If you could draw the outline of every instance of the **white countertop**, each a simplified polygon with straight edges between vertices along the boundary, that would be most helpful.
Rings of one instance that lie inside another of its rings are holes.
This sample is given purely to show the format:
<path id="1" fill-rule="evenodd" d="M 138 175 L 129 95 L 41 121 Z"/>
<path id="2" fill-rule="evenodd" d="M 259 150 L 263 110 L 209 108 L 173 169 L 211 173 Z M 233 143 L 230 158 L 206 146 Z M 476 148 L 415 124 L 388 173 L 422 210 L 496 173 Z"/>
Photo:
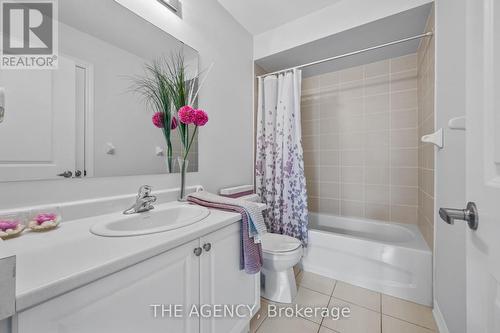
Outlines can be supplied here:
<path id="1" fill-rule="evenodd" d="M 0 245 L 6 252 L 17 256 L 16 307 L 16 311 L 20 311 L 62 294 L 159 254 L 214 231 L 241 220 L 240 214 L 225 212 L 218 210 L 211 210 L 210 215 L 200 222 L 172 231 L 148 235 L 129 237 L 103 237 L 92 234 L 89 229 L 93 224 L 121 213 L 116 213 L 75 220 L 62 223 L 58 229 L 45 233 L 38 233 L 26 232 L 21 237 L 4 242 Z M 168 203 L 157 206 L 172 205 L 178 205 L 178 203 Z"/>

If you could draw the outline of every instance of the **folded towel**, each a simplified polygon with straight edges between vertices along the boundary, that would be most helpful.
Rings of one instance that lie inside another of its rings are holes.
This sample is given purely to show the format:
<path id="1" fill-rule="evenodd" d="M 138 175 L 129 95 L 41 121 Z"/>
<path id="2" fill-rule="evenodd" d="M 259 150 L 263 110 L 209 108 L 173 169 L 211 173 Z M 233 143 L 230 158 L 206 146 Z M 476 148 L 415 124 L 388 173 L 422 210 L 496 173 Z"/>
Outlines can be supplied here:
<path id="1" fill-rule="evenodd" d="M 261 244 L 255 242 L 250 236 L 250 229 L 249 214 L 244 208 L 237 205 L 226 204 L 221 202 L 212 202 L 208 200 L 204 200 L 198 198 L 201 191 L 188 196 L 187 200 L 190 202 L 207 207 L 240 213 L 242 217 L 241 230 L 241 240 L 240 263 L 240 269 L 244 269 L 247 274 L 255 274 L 260 272 L 263 264 L 262 249 Z M 202 196 L 206 199 L 209 197 L 207 196 Z M 215 195 L 211 195 L 216 197 Z"/>
<path id="2" fill-rule="evenodd" d="M 223 197 L 204 191 L 201 191 L 190 194 L 189 196 L 208 203 L 214 203 L 239 207 L 244 209 L 249 218 L 250 226 L 249 233 L 250 231 L 250 237 L 253 238 L 256 243 L 259 243 L 261 239 L 261 235 L 267 232 L 267 228 L 265 223 L 263 214 L 261 206 L 254 202 L 243 200 L 245 199 L 235 199 L 231 198 Z"/>

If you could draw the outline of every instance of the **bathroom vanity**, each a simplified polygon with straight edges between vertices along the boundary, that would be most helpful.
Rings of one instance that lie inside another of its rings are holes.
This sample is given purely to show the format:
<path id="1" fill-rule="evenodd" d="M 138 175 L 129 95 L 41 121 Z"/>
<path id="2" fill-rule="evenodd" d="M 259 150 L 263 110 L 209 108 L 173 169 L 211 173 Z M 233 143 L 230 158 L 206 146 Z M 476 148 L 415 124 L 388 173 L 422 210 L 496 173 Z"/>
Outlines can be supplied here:
<path id="1" fill-rule="evenodd" d="M 26 191 L 13 187 L 12 191 L 2 189 L 1 193 L 14 192 L 23 196 L 18 200 L 1 202 L 0 220 L 29 224 L 33 215 L 54 215 L 54 219 L 39 222 L 62 222 L 55 230 L 39 233 L 26 230 L 19 238 L 0 241 L 0 260 L 10 255 L 16 259 L 0 266 L 0 333 L 112 333 L 116 332 L 229 333 L 247 332 L 251 316 L 260 306 L 260 276 L 247 274 L 240 269 L 240 214 L 203 209 L 177 202 L 178 190 L 165 189 L 177 182 L 180 165 L 167 166 L 168 152 L 189 162 L 187 172 L 198 172 L 198 136 L 193 137 L 188 155 L 178 132 L 172 129 L 171 142 L 167 142 L 164 129 L 157 128 L 151 117 L 160 110 L 146 103 L 136 82 L 147 77 L 148 68 L 159 61 L 183 59 L 186 84 L 195 85 L 200 72 L 198 51 L 114 0 L 66 0 L 58 2 L 57 19 L 53 23 L 58 32 L 58 70 L 0 70 L 1 118 L 0 142 L 9 142 L 0 146 L 0 185 L 19 181 L 31 188 Z M 243 317 L 205 318 L 189 314 L 191 305 L 247 305 L 248 313 Z M 141 183 L 150 181 L 163 190 L 154 193 L 158 200 L 148 197 L 149 188 L 144 188 L 143 200 L 130 207 L 136 195 L 129 192 Z M 172 319 L 164 310 L 171 306 L 183 306 L 186 312 L 169 314 L 181 317 Z M 171 14 L 162 3 L 153 0 L 159 14 Z M 198 97 L 192 106 L 203 105 L 204 100 Z"/>
<path id="2" fill-rule="evenodd" d="M 65 222 L 56 230 L 45 234 L 28 233 L 21 238 L 8 241 L 5 245 L 17 258 L 16 315 L 12 318 L 13 332 L 19 333 L 138 332 L 214 333 L 247 332 L 251 316 L 259 308 L 260 284 L 259 274 L 249 275 L 240 269 L 240 215 L 211 209 L 208 216 L 198 222 L 176 229 L 158 233 L 128 237 L 102 237 L 90 232 L 92 226 L 117 218 L 121 212 L 88 217 Z M 192 305 L 246 305 L 254 310 L 242 318 L 202 318 L 196 315 L 188 316 Z M 171 202 L 159 205 L 151 212 L 138 214 L 146 219 L 149 213 L 153 219 L 156 210 L 160 216 L 173 207 L 178 208 L 189 204 Z M 170 305 L 180 305 L 186 312 L 175 318 L 170 317 L 168 310 Z"/>

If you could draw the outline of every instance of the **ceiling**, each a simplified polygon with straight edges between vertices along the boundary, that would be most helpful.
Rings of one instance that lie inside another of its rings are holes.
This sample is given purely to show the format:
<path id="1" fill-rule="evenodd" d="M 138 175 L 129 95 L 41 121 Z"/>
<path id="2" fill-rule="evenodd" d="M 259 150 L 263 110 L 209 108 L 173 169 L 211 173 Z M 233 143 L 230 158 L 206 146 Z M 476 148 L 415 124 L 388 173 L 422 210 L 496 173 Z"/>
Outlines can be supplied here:
<path id="1" fill-rule="evenodd" d="M 348 30 L 263 58 L 256 60 L 256 64 L 268 73 L 324 59 L 405 38 L 421 34 L 425 31 L 427 20 L 432 7 L 432 2 L 431 3 Z M 302 73 L 305 77 L 339 70 L 416 52 L 419 44 L 420 39 L 396 45 L 375 50 L 305 68 Z"/>
<path id="2" fill-rule="evenodd" d="M 272 29 L 294 20 L 312 13 L 341 1 L 342 0 L 218 0 L 221 5 L 241 24 L 252 34 L 256 35 Z"/>

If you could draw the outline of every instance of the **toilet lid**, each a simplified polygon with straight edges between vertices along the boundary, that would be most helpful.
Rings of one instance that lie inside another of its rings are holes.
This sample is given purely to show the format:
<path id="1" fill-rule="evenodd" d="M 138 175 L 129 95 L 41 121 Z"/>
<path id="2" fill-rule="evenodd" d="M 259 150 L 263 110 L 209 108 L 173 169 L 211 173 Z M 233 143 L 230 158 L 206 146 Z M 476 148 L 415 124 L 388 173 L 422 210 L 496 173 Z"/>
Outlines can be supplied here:
<path id="1" fill-rule="evenodd" d="M 262 251 L 267 252 L 277 253 L 294 251 L 301 246 L 301 242 L 297 239 L 289 236 L 271 233 L 267 233 L 262 236 Z"/>

